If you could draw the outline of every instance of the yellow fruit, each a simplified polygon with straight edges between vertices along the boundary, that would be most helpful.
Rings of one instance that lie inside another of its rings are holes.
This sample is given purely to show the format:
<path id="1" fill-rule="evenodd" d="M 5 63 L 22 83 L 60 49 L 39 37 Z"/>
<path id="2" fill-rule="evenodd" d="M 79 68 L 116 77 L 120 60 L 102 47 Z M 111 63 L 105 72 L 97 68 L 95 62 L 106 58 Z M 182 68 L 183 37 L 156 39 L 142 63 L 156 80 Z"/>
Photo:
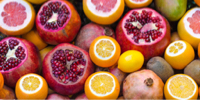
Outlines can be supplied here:
<path id="1" fill-rule="evenodd" d="M 38 4 L 38 5 L 42 4 L 47 1 L 49 0 L 26 0 L 29 2 L 33 4 Z"/>

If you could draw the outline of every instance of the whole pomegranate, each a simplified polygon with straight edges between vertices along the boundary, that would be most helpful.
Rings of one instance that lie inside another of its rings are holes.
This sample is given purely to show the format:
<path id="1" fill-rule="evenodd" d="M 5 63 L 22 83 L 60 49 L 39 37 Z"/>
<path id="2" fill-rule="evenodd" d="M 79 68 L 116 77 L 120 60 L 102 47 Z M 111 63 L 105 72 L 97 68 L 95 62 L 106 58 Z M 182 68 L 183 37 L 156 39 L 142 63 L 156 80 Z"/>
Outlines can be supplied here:
<path id="1" fill-rule="evenodd" d="M 85 94 L 86 93 L 83 93 L 79 95 L 74 99 L 77 100 L 89 100 Z"/>
<path id="2" fill-rule="evenodd" d="M 31 73 L 38 73 L 39 69 L 39 66 L 41 66 L 41 60 L 40 58 L 39 51 L 36 46 L 32 43 L 24 39 L 17 38 L 13 37 L 7 37 L 0 41 L 0 71 L 4 77 L 4 81 L 7 86 L 14 88 L 17 81 L 20 77 L 26 74 Z"/>
<path id="3" fill-rule="evenodd" d="M 79 15 L 72 4 L 69 1 L 65 0 L 49 0 L 49 1 L 43 4 L 38 12 L 36 19 L 36 27 L 39 33 L 39 34 L 44 41 L 49 44 L 56 45 L 60 43 L 63 43 L 70 42 L 74 39 L 78 32 L 80 28 L 81 24 L 81 20 Z"/>
<path id="4" fill-rule="evenodd" d="M 163 99 L 163 90 L 164 84 L 162 80 L 152 71 L 150 70 L 144 69 L 139 71 L 138 71 L 130 74 L 126 77 L 123 83 L 123 95 L 125 99 Z"/>
<path id="5" fill-rule="evenodd" d="M 137 50 L 141 52 L 144 55 L 145 61 L 149 60 L 150 58 L 156 56 L 162 56 L 167 46 L 169 45 L 170 41 L 170 26 L 167 20 L 157 12 L 154 10 L 150 8 L 141 8 L 139 9 L 134 9 L 129 11 L 122 19 L 119 23 L 116 29 L 116 39 L 120 45 L 122 50 L 122 52 L 124 52 L 128 50 Z"/>
<path id="6" fill-rule="evenodd" d="M 50 100 L 70 100 L 70 98 L 69 97 L 58 94 L 54 93 L 54 94 L 47 95 L 49 96 L 45 99 Z"/>
<path id="7" fill-rule="evenodd" d="M 113 30 L 109 27 L 103 26 L 93 23 L 90 23 L 82 27 L 80 31 L 77 36 L 75 43 L 75 45 L 87 51 L 89 51 L 90 44 L 91 44 L 94 39 L 100 36 L 104 36 L 104 35 L 113 37 L 114 39 L 115 37 L 115 35 Z"/>
<path id="8" fill-rule="evenodd" d="M 65 95 L 71 95 L 77 93 L 82 90 L 83 90 L 84 86 L 84 84 L 89 75 L 93 73 L 94 71 L 94 66 L 89 56 L 88 52 L 85 51 L 78 47 L 68 43 L 63 43 L 58 45 L 46 55 L 43 61 L 43 75 L 51 89 L 60 94 Z"/>

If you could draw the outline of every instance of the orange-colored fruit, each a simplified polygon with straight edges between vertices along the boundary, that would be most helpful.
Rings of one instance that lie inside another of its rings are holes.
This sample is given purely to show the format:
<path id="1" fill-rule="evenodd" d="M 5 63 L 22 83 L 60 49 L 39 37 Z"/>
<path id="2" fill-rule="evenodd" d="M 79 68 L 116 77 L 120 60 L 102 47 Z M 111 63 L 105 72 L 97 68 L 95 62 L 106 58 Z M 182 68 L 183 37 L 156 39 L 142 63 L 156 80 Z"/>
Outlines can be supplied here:
<path id="1" fill-rule="evenodd" d="M 4 78 L 1 72 L 0 73 L 0 90 L 3 88 L 4 84 Z"/>
<path id="2" fill-rule="evenodd" d="M 17 99 L 45 99 L 47 97 L 48 91 L 48 86 L 46 80 L 41 76 L 36 74 L 30 73 L 31 74 L 27 74 L 21 77 L 17 82 L 15 89 L 15 91 Z"/>
<path id="3" fill-rule="evenodd" d="M 200 59 L 200 42 L 198 45 L 197 53 L 198 51 L 198 56 Z"/>
<path id="4" fill-rule="evenodd" d="M 176 99 L 180 100 L 197 99 L 198 97 L 198 86 L 196 82 L 189 76 L 185 74 L 177 74 L 172 76 L 167 80 L 166 84 L 165 82 L 164 90 L 164 94 L 166 99 Z"/>
<path id="5" fill-rule="evenodd" d="M 114 38 L 107 36 L 100 36 L 96 38 L 95 38 L 91 44 L 89 50 L 89 54 L 92 61 L 97 65 L 101 67 L 110 67 L 116 64 L 120 56 L 121 51 L 120 47 L 118 43 Z"/>
<path id="6" fill-rule="evenodd" d="M 153 0 L 125 0 L 125 2 L 128 7 L 133 9 L 134 8 L 138 8 L 145 7 L 149 5 L 150 5 Z"/>
<path id="7" fill-rule="evenodd" d="M 55 47 L 53 46 L 49 46 L 45 48 L 41 50 L 40 49 L 40 53 L 42 61 L 43 61 L 43 60 L 48 52 L 49 52 Z"/>
<path id="8" fill-rule="evenodd" d="M 113 23 L 119 19 L 123 13 L 124 9 L 124 0 L 83 0 L 83 10 L 86 16 L 92 21 L 99 24 L 108 25 Z"/>
<path id="9" fill-rule="evenodd" d="M 45 2 L 49 0 L 27 0 L 28 2 L 39 5 L 44 3 Z"/>
<path id="10" fill-rule="evenodd" d="M 199 6 L 200 6 L 200 0 L 194 0 L 195 3 Z"/>
<path id="11" fill-rule="evenodd" d="M 89 76 L 85 83 L 85 93 L 88 99 L 117 99 L 119 95 L 120 90 L 120 86 L 118 81 L 116 77 L 112 74 L 109 72 L 99 71 L 94 73 Z"/>

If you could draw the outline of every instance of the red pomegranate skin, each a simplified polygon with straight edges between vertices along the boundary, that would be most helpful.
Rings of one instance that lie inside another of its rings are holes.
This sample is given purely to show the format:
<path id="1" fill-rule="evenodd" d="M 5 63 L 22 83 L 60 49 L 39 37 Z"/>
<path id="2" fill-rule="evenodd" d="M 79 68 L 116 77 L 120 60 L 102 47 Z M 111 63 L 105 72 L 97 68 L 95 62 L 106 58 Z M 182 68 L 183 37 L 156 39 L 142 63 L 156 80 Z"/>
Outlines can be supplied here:
<path id="1" fill-rule="evenodd" d="M 140 45 L 135 45 L 131 42 L 135 40 L 130 41 L 126 36 L 125 34 L 127 34 L 124 30 L 123 32 L 124 25 L 121 24 L 123 24 L 123 20 L 128 17 L 129 13 L 132 13 L 133 10 L 132 10 L 127 13 L 126 14 L 119 23 L 116 28 L 116 39 L 120 45 L 122 52 L 122 53 L 128 50 L 136 50 L 140 51 L 144 56 L 146 62 L 147 61 L 152 57 L 157 56 L 162 56 L 166 48 L 170 43 L 170 39 L 171 35 L 169 22 L 163 17 L 161 16 L 165 22 L 166 24 L 166 33 L 164 37 L 160 41 L 150 45 L 144 45 L 146 44 Z M 151 8 L 141 8 L 148 11 Z M 155 12 L 158 14 L 160 14 L 155 11 L 152 12 L 156 13 Z M 137 9 L 133 9 L 136 10 L 137 12 Z"/>
<path id="2" fill-rule="evenodd" d="M 4 85 L 2 89 L 0 91 L 0 99 L 16 99 L 15 93 L 14 90 L 10 88 L 5 85 Z"/>
<path id="3" fill-rule="evenodd" d="M 67 5 L 66 5 L 69 11 L 71 16 L 66 25 L 67 26 L 62 26 L 64 27 L 63 29 L 53 30 L 55 31 L 44 29 L 44 26 L 42 26 L 39 20 L 40 16 L 38 11 L 38 13 L 36 19 L 36 25 L 37 31 L 38 31 L 41 38 L 47 43 L 53 45 L 57 45 L 61 43 L 68 43 L 72 41 L 76 36 L 81 26 L 81 21 L 80 17 L 78 13 L 74 7 L 69 1 L 65 0 L 51 0 L 42 5 L 48 4 L 46 3 L 53 1 L 58 1 L 67 3 Z M 39 11 L 41 11 L 42 7 L 41 7 Z"/>
<path id="4" fill-rule="evenodd" d="M 41 59 L 39 53 L 39 51 L 36 46 L 32 43 L 24 39 L 12 37 L 8 37 L 4 39 L 0 42 L 1 44 L 2 42 L 10 39 L 15 39 L 16 41 L 16 39 L 22 42 L 26 47 L 23 48 L 27 49 L 27 58 L 24 59 L 26 59 L 20 66 L 16 67 L 13 68 L 8 71 L 4 71 L 2 70 L 0 71 L 2 74 L 4 78 L 4 83 L 9 87 L 10 87 L 14 88 L 19 78 L 26 74 L 31 73 L 38 73 L 39 71 L 39 66 L 41 66 Z"/>
<path id="5" fill-rule="evenodd" d="M 80 91 L 84 89 L 84 84 L 86 80 L 89 76 L 91 74 L 94 72 L 94 66 L 89 56 L 88 52 L 78 47 L 68 43 L 63 43 L 58 45 L 46 55 L 43 61 L 43 76 L 46 80 L 50 88 L 56 92 L 63 95 L 72 95 L 79 92 Z M 63 83 L 59 82 L 57 78 L 52 74 L 52 69 L 51 64 L 50 62 L 52 58 L 54 53 L 58 50 L 60 50 L 61 49 L 78 50 L 82 52 L 85 57 L 86 63 L 83 75 L 79 77 L 79 79 L 75 82 L 66 85 Z"/>
<path id="6" fill-rule="evenodd" d="M 55 94 L 51 94 L 47 96 L 47 100 L 70 100 L 70 98 L 69 97 L 58 94 L 54 93 Z"/>
<path id="7" fill-rule="evenodd" d="M 86 93 L 83 93 L 79 95 L 74 99 L 77 100 L 89 100 L 85 94 Z"/>

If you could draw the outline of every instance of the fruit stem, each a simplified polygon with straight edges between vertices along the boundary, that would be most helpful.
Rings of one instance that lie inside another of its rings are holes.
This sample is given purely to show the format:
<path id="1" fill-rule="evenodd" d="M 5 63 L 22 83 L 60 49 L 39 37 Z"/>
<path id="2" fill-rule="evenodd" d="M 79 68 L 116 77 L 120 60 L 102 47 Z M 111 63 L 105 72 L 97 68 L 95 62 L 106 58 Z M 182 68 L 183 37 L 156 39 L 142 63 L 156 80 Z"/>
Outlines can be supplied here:
<path id="1" fill-rule="evenodd" d="M 148 86 L 152 86 L 153 82 L 153 79 L 152 78 L 148 78 L 144 80 L 144 83 Z"/>

